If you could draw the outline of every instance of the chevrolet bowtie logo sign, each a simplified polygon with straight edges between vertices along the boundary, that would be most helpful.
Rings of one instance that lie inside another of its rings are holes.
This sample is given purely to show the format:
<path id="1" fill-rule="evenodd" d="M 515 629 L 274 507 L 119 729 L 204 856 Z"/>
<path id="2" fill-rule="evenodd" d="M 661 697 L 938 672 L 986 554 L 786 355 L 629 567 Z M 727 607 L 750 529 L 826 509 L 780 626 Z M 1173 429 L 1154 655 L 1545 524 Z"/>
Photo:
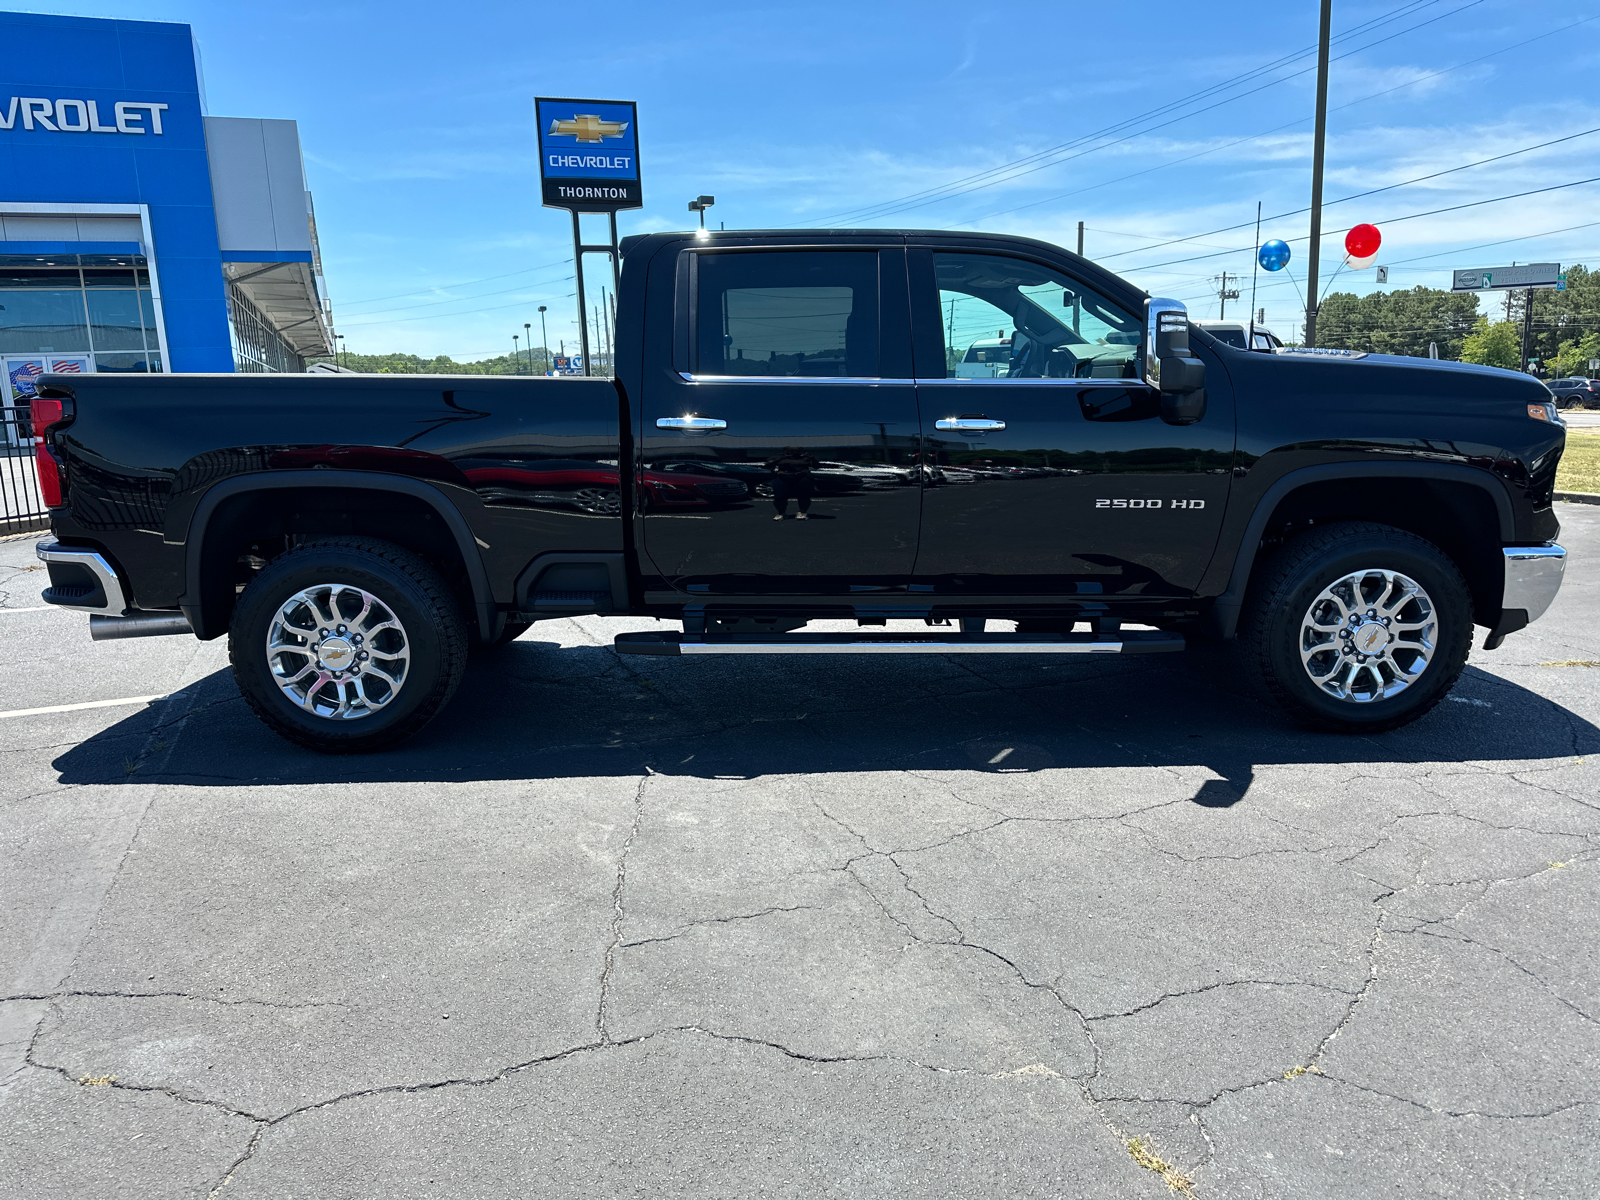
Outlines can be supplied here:
<path id="1" fill-rule="evenodd" d="M 628 127 L 628 122 L 606 121 L 593 114 L 578 114 L 569 120 L 553 119 L 549 128 L 549 135 L 570 136 L 581 143 L 600 144 L 607 138 L 621 138 Z"/>

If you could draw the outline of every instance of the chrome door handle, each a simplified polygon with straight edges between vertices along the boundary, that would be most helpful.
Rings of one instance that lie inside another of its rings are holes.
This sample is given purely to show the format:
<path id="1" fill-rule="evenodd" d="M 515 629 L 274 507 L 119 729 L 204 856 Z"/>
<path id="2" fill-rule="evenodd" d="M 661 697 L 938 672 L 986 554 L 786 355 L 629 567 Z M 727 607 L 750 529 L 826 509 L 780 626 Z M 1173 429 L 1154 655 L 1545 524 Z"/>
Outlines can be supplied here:
<path id="1" fill-rule="evenodd" d="M 700 432 L 720 431 L 727 429 L 727 422 L 721 419 L 697 416 L 684 416 L 680 417 L 663 417 L 656 421 L 656 428 Z"/>
<path id="2" fill-rule="evenodd" d="M 977 417 L 942 418 L 936 421 L 936 429 L 942 431 L 1003 431 L 1006 427 L 1005 421 Z"/>

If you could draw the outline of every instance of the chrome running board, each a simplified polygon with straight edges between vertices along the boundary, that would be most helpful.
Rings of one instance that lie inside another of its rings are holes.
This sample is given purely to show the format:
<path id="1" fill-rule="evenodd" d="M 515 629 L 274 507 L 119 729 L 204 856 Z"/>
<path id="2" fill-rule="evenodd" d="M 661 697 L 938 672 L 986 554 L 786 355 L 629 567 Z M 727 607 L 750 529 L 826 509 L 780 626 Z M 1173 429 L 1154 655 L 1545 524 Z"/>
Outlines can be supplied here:
<path id="1" fill-rule="evenodd" d="M 1172 632 L 1130 630 L 1114 635 L 1047 635 L 1004 633 L 960 635 L 940 634 L 861 634 L 797 633 L 777 636 L 756 634 L 707 638 L 697 635 L 663 632 L 623 633 L 613 640 L 618 653 L 670 656 L 725 654 L 1079 654 L 1100 655 L 1175 652 L 1186 648 L 1183 636 Z"/>

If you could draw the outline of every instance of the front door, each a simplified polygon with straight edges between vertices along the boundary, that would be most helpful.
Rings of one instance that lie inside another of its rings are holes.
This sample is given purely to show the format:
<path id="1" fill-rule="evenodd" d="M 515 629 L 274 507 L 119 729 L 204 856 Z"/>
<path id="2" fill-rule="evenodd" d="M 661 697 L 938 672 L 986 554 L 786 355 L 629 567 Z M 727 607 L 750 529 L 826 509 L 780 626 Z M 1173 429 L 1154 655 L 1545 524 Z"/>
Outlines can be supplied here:
<path id="1" fill-rule="evenodd" d="M 1137 365 L 1144 318 L 1052 267 L 1016 256 L 910 249 L 914 312 L 919 331 L 937 320 L 945 354 L 928 369 L 919 336 L 918 387 L 928 476 L 916 577 L 941 592 L 1183 596 L 1195 589 L 1214 549 L 1228 493 L 1235 425 L 1232 396 L 1224 371 L 1213 368 L 1207 379 L 1208 411 L 1199 423 L 1178 428 L 1160 420 L 1160 395 L 1140 379 Z"/>
<path id="2" fill-rule="evenodd" d="M 904 249 L 864 247 L 857 249 L 697 249 L 683 251 L 677 265 L 680 363 L 646 376 L 637 497 L 647 558 L 669 587 L 692 592 L 732 594 L 839 593 L 906 586 L 916 553 L 920 491 L 913 463 L 919 420 L 910 364 Z"/>

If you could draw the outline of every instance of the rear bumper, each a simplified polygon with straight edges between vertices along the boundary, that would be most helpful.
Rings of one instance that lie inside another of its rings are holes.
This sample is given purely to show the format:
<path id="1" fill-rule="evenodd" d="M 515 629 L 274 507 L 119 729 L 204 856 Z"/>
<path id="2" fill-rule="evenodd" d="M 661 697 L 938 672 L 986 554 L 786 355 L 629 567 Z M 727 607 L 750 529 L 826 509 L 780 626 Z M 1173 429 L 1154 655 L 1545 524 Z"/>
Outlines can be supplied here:
<path id="1" fill-rule="evenodd" d="M 1537 546 L 1503 548 L 1504 568 L 1504 584 L 1502 609 L 1508 612 L 1516 610 L 1526 614 L 1523 624 L 1530 623 L 1543 615 L 1555 598 L 1563 579 L 1567 553 L 1560 545 L 1549 543 Z"/>
<path id="2" fill-rule="evenodd" d="M 128 611 L 128 599 L 122 581 L 108 560 L 97 551 L 76 547 L 65 547 L 54 541 L 41 541 L 36 546 L 37 556 L 50 567 L 51 585 L 41 595 L 45 602 L 71 610 L 109 617 L 123 617 Z"/>

